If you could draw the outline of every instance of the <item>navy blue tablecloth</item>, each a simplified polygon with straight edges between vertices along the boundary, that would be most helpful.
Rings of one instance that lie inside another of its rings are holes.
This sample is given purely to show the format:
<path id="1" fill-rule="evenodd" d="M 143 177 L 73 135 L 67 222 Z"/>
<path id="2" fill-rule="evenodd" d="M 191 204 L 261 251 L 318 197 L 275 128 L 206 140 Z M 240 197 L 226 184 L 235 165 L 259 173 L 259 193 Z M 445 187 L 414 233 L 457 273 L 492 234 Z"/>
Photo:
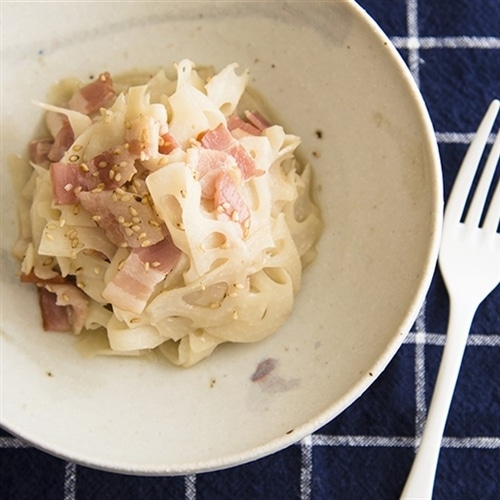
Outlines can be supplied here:
<path id="1" fill-rule="evenodd" d="M 182 477 L 149 478 L 125 476 L 89 469 L 45 454 L 0 430 L 0 499 L 13 500 L 198 499 L 398 499 L 413 460 L 418 438 L 421 434 L 443 348 L 448 315 L 448 298 L 440 274 L 436 271 L 429 293 L 409 336 L 387 369 L 364 395 L 336 419 L 312 435 L 283 451 L 249 464 L 222 471 Z M 446 197 L 474 131 L 489 102 L 500 97 L 500 0 L 360 0 L 360 4 L 372 15 L 388 35 L 407 63 L 422 92 L 435 127 L 442 160 Z M 434 499 L 500 499 L 500 290 L 499 286 L 479 309 L 474 321 L 443 441 L 434 493 Z"/>

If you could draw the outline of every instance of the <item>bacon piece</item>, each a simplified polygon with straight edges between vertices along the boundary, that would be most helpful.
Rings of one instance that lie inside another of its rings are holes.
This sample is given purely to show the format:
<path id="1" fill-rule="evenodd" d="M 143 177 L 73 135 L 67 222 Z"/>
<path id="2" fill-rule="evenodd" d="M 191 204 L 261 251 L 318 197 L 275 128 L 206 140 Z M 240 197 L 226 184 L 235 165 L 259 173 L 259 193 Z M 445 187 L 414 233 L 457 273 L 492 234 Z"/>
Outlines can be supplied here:
<path id="1" fill-rule="evenodd" d="M 159 153 L 164 154 L 168 154 L 180 147 L 180 145 L 172 134 L 168 133 L 160 135 L 159 146 Z"/>
<path id="2" fill-rule="evenodd" d="M 77 195 L 81 204 L 94 218 L 98 226 L 102 228 L 110 241 L 119 247 L 124 243 L 133 248 L 145 247 L 153 245 L 163 239 L 166 228 L 157 218 L 150 204 L 136 200 L 132 194 L 122 191 L 116 192 L 108 191 L 87 192 L 83 191 Z"/>
<path id="3" fill-rule="evenodd" d="M 141 314 L 155 288 L 173 268 L 179 259 L 181 252 L 174 244 L 168 234 L 163 240 L 150 247 L 133 249 L 129 255 L 123 262 L 122 266 L 115 276 L 105 287 L 102 296 L 113 305 L 127 311 L 137 314 Z"/>
<path id="4" fill-rule="evenodd" d="M 243 147 L 231 134 L 224 124 L 220 123 L 216 128 L 205 133 L 201 139 L 201 144 L 204 148 L 226 152 L 233 157 L 242 173 L 244 179 L 247 179 L 255 175 L 256 171 L 255 165 L 253 160 Z"/>
<path id="5" fill-rule="evenodd" d="M 48 279 L 46 278 L 39 278 L 32 270 L 29 274 L 23 273 L 20 274 L 20 281 L 24 283 L 35 283 L 40 285 L 53 284 L 62 284 L 67 282 L 59 273 L 53 277 Z"/>
<path id="6" fill-rule="evenodd" d="M 45 331 L 65 332 L 71 329 L 69 318 L 69 311 L 68 313 L 69 306 L 61 306 L 57 305 L 57 298 L 56 294 L 50 292 L 44 288 L 38 288 L 40 309 L 41 310 L 43 327 Z"/>
<path id="7" fill-rule="evenodd" d="M 60 161 L 73 142 L 75 138 L 74 132 L 67 116 L 63 114 L 50 111 L 46 113 L 46 124 L 54 140 L 54 142 L 48 153 L 48 159 L 54 162 Z"/>
<path id="8" fill-rule="evenodd" d="M 50 174 L 52 183 L 53 197 L 56 205 L 77 204 L 79 200 L 74 191 L 77 188 L 86 191 L 96 188 L 99 183 L 98 179 L 83 171 L 78 165 L 60 162 L 51 163 L 50 170 Z"/>
<path id="9" fill-rule="evenodd" d="M 109 190 L 118 188 L 130 180 L 137 171 L 134 165 L 134 158 L 123 145 L 97 155 L 89 164 L 82 163 L 78 165 L 73 163 L 55 162 L 51 164 L 50 169 L 54 200 L 57 205 L 78 203 L 77 192 L 82 191 L 90 191 L 96 189 L 105 189 Z"/>
<path id="10" fill-rule="evenodd" d="M 54 140 L 50 138 L 41 139 L 32 141 L 29 146 L 29 150 L 30 160 L 36 164 L 40 165 L 48 161 L 48 155 L 54 143 Z"/>
<path id="11" fill-rule="evenodd" d="M 201 148 L 194 148 L 189 151 L 189 162 L 190 166 L 196 174 L 202 190 L 202 197 L 206 199 L 213 198 L 215 191 L 215 180 L 221 171 L 235 168 L 235 159 L 227 153 L 223 151 Z"/>
<path id="12" fill-rule="evenodd" d="M 113 189 L 121 186 L 131 179 L 137 171 L 134 164 L 139 155 L 132 152 L 125 146 L 117 146 L 101 153 L 95 157 L 93 159 L 88 166 L 90 170 L 89 174 L 100 180 L 97 183 L 102 183 L 105 189 Z"/>
<path id="13" fill-rule="evenodd" d="M 106 72 L 99 75 L 98 79 L 76 91 L 68 103 L 69 107 L 74 110 L 87 115 L 97 111 L 102 107 L 105 107 L 115 95 L 115 93 L 112 80 L 109 73 Z"/>
<path id="14" fill-rule="evenodd" d="M 250 124 L 251 124 L 260 131 L 262 131 L 271 126 L 271 124 L 260 112 L 256 111 L 250 111 L 246 110 L 244 114 Z"/>
<path id="15" fill-rule="evenodd" d="M 39 286 L 39 299 L 42 315 L 43 326 L 45 330 L 58 331 L 65 331 L 72 330 L 76 334 L 80 333 L 85 324 L 89 309 L 89 302 L 84 293 L 71 283 L 66 282 L 59 284 L 46 284 L 43 286 Z"/>
<path id="16" fill-rule="evenodd" d="M 259 136 L 261 132 L 258 128 L 251 124 L 245 121 L 236 115 L 231 115 L 228 119 L 227 124 L 229 131 L 232 133 L 233 137 L 239 138 L 240 136 L 251 135 L 255 136 Z"/>
<path id="17" fill-rule="evenodd" d="M 250 211 L 240 191 L 240 184 L 232 172 L 221 171 L 217 177 L 215 183 L 214 205 L 217 207 L 218 212 L 226 215 L 232 220 L 241 224 L 244 236 L 248 235 L 250 224 Z"/>

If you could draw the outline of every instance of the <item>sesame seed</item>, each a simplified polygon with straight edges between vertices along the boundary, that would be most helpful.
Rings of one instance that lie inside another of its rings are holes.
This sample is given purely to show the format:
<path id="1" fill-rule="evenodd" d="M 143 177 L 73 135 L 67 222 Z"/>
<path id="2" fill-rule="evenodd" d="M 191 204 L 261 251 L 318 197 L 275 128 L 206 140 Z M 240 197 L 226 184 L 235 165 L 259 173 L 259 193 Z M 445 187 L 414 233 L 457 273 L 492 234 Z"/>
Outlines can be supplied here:
<path id="1" fill-rule="evenodd" d="M 147 223 L 153 227 L 158 227 L 161 225 L 155 220 L 152 219 L 148 221 L 149 222 Z"/>
<path id="2" fill-rule="evenodd" d="M 180 191 L 180 195 L 184 198 L 188 197 L 187 196 L 187 194 L 186 190 L 182 189 Z"/>
<path id="3" fill-rule="evenodd" d="M 124 217 L 120 215 L 119 217 L 118 215 L 117 221 L 121 224 L 123 224 L 125 222 L 125 218 Z"/>
<path id="4" fill-rule="evenodd" d="M 75 275 L 79 275 L 83 273 L 84 270 L 83 267 L 79 267 L 75 269 L 74 273 Z"/>
<path id="5" fill-rule="evenodd" d="M 77 287 L 81 288 L 85 288 L 86 287 L 86 283 L 82 281 L 79 281 L 76 283 Z"/>
<path id="6" fill-rule="evenodd" d="M 69 157 L 69 161 L 72 162 L 77 162 L 80 158 L 80 156 L 75 154 Z"/>
<path id="7" fill-rule="evenodd" d="M 55 240 L 54 239 L 54 236 L 53 235 L 49 233 L 45 233 L 46 238 L 51 241 Z"/>
<path id="8" fill-rule="evenodd" d="M 81 192 L 82 190 L 82 186 L 78 186 L 74 189 L 74 193 L 77 194 Z"/>
<path id="9" fill-rule="evenodd" d="M 47 225 L 47 229 L 52 230 L 56 229 L 57 226 L 53 223 L 51 223 Z"/>
<path id="10" fill-rule="evenodd" d="M 139 232 L 141 228 L 139 225 L 132 225 L 131 228 L 134 232 Z"/>
<path id="11" fill-rule="evenodd" d="M 59 223 L 59 224 L 61 228 L 65 226 L 66 222 L 66 221 L 64 218 L 60 218 Z"/>
<path id="12" fill-rule="evenodd" d="M 43 265 L 45 266 L 49 266 L 53 264 L 54 260 L 52 257 L 49 257 L 43 261 Z"/>
<path id="13" fill-rule="evenodd" d="M 70 297 L 65 293 L 64 294 L 63 292 L 62 297 L 65 302 L 69 302 L 70 301 Z"/>
<path id="14" fill-rule="evenodd" d="M 73 189 L 73 185 L 70 183 L 69 183 L 64 186 L 64 190 L 68 192 L 72 190 Z"/>
<path id="15" fill-rule="evenodd" d="M 129 236 L 129 237 L 134 235 L 134 231 L 130 228 L 129 227 L 125 227 L 124 230 L 126 235 Z"/>
<path id="16" fill-rule="evenodd" d="M 151 263 L 150 266 L 154 268 L 158 267 L 162 264 L 158 261 L 155 261 Z"/>
<path id="17" fill-rule="evenodd" d="M 221 204 L 223 205 L 221 205 L 224 210 L 229 210 L 230 207 L 231 209 L 231 204 L 230 206 L 229 202 L 226 201 Z"/>
<path id="18" fill-rule="evenodd" d="M 81 151 L 83 148 L 83 146 L 78 144 L 74 145 L 72 149 L 77 152 Z"/>
<path id="19" fill-rule="evenodd" d="M 217 309 L 221 307 L 221 304 L 217 302 L 215 303 L 211 303 L 210 306 L 211 309 Z"/>
<path id="20" fill-rule="evenodd" d="M 107 168 L 108 166 L 108 162 L 104 161 L 100 161 L 97 166 L 100 168 Z"/>
<path id="21" fill-rule="evenodd" d="M 95 215 L 91 217 L 93 218 L 92 219 L 97 222 L 101 220 L 103 218 L 99 215 Z"/>
<path id="22" fill-rule="evenodd" d="M 125 259 L 121 260 L 118 264 L 117 268 L 118 270 L 122 270 L 125 262 Z"/>
<path id="23" fill-rule="evenodd" d="M 78 215 L 80 210 L 79 205 L 74 205 L 73 210 L 72 210 L 74 215 Z"/>
<path id="24" fill-rule="evenodd" d="M 143 248 L 151 245 L 151 241 L 146 239 L 147 240 L 143 240 L 140 246 L 143 247 Z"/>
<path id="25" fill-rule="evenodd" d="M 122 178 L 122 176 L 120 172 L 119 172 L 114 175 L 114 179 L 116 182 L 120 182 Z"/>
<path id="26" fill-rule="evenodd" d="M 148 269 L 149 271 L 150 263 L 146 261 L 145 263 L 144 261 L 144 268 L 147 273 Z"/>
<path id="27" fill-rule="evenodd" d="M 132 223 L 135 224 L 140 224 L 141 222 L 141 221 L 140 217 L 134 216 L 136 217 L 132 217 Z"/>
<path id="28" fill-rule="evenodd" d="M 236 310 L 233 310 L 232 315 L 233 319 L 236 320 L 238 319 L 238 314 Z"/>
<path id="29" fill-rule="evenodd" d="M 141 232 L 137 237 L 138 240 L 145 239 L 147 235 L 146 232 Z"/>
<path id="30" fill-rule="evenodd" d="M 88 173 L 90 169 L 89 168 L 87 164 L 83 163 L 81 163 L 79 167 L 82 171 L 86 173 L 87 171 Z"/>
<path id="31" fill-rule="evenodd" d="M 94 273 L 97 275 L 98 275 L 102 272 L 101 271 L 100 267 L 95 267 L 94 269 Z"/>
<path id="32" fill-rule="evenodd" d="M 137 317 L 133 317 L 135 318 L 131 318 L 130 321 L 131 324 L 136 324 L 141 322 L 141 319 Z"/>
<path id="33" fill-rule="evenodd" d="M 234 210 L 231 215 L 231 219 L 235 222 L 238 222 L 240 218 L 239 215 L 239 213 L 235 210 Z"/>
<path id="34" fill-rule="evenodd" d="M 235 283 L 234 286 L 235 288 L 240 289 L 244 289 L 244 285 L 240 283 Z"/>
<path id="35" fill-rule="evenodd" d="M 110 169 L 108 175 L 110 180 L 113 180 L 115 176 L 115 171 L 112 169 Z"/>
<path id="36" fill-rule="evenodd" d="M 129 206 L 129 211 L 132 216 L 137 216 L 138 214 L 137 210 L 133 206 Z"/>

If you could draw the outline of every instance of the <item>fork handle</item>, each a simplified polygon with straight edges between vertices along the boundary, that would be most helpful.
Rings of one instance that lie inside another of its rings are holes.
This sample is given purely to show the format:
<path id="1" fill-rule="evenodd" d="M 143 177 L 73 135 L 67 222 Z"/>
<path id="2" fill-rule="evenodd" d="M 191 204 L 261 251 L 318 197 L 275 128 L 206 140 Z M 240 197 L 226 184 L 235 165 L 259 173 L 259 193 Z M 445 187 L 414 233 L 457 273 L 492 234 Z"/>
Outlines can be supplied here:
<path id="1" fill-rule="evenodd" d="M 403 491 L 400 500 L 419 499 L 431 499 L 433 490 L 435 477 L 442 439 L 453 395 L 460 369 L 470 329 L 476 308 L 464 303 L 451 300 L 450 307 L 450 313 L 445 344 L 433 394 L 419 448 Z"/>

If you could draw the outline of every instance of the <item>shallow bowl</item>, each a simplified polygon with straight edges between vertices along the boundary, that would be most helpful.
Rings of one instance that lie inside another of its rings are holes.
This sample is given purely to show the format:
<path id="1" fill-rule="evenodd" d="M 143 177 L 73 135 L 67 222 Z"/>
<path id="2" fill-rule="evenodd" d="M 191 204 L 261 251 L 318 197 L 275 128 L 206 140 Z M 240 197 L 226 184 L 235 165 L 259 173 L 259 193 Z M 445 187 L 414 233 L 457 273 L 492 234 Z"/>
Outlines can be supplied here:
<path id="1" fill-rule="evenodd" d="M 36 2 L 2 4 L 2 214 L 1 423 L 6 429 L 47 452 L 92 467 L 124 473 L 151 475 L 192 473 L 229 467 L 268 455 L 295 442 L 324 425 L 357 399 L 387 366 L 413 324 L 434 273 L 440 231 L 442 203 L 440 165 L 432 126 L 422 99 L 407 68 L 388 39 L 363 10 L 353 2 L 130 2 L 114 3 Z M 34 289 L 18 283 L 17 264 L 9 253 L 17 235 L 14 199 L 5 167 L 8 153 L 23 153 L 41 118 L 32 100 L 43 100 L 51 82 L 67 76 L 84 77 L 106 70 L 114 73 L 136 68 L 167 67 L 184 58 L 220 69 L 233 61 L 250 70 L 252 83 L 287 130 L 302 137 L 301 155 L 313 165 L 324 225 L 316 260 L 308 267 L 292 314 L 278 332 L 258 344 L 221 346 L 210 358 L 187 370 L 164 363 L 137 359 L 84 358 L 75 350 L 72 335 L 43 333 Z M 259 380 L 251 376 L 263 360 L 271 360 L 272 372 Z"/>

